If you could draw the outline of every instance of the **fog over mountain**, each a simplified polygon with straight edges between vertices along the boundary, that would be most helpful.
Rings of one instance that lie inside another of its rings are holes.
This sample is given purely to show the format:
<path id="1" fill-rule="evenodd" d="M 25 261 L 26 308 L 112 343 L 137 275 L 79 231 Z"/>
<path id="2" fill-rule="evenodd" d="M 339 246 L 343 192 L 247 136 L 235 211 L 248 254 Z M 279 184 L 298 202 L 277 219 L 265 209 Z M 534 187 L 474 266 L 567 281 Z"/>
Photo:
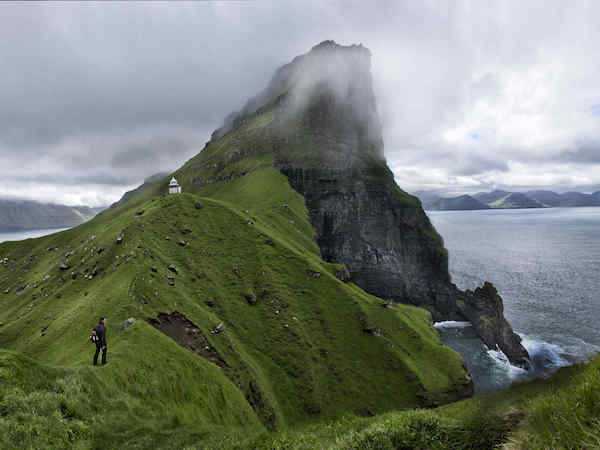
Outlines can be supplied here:
<path id="1" fill-rule="evenodd" d="M 173 170 L 199 151 L 227 114 L 270 83 L 271 70 L 325 38 L 346 44 L 363 43 L 372 51 L 373 76 L 387 158 L 399 184 L 408 191 L 431 190 L 451 195 L 503 189 L 512 192 L 538 190 L 594 192 L 600 190 L 600 59 L 592 57 L 600 41 L 600 4 L 594 2 L 531 1 L 526 3 L 509 1 L 492 4 L 472 1 L 440 2 L 282 2 L 268 2 L 75 4 L 71 3 L 0 4 L 0 177 L 0 197 L 16 197 L 68 204 L 107 205 L 154 173 Z"/>

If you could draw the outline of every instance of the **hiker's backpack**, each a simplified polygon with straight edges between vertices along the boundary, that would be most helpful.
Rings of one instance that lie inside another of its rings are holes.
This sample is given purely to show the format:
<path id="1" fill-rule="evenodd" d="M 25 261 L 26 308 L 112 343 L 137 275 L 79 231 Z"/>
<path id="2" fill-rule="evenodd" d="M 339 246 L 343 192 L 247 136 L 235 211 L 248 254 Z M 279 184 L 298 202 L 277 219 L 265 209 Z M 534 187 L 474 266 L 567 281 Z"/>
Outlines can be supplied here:
<path id="1" fill-rule="evenodd" d="M 97 334 L 95 329 L 92 329 L 89 339 L 91 343 L 96 344 L 99 340 L 99 338 Z"/>

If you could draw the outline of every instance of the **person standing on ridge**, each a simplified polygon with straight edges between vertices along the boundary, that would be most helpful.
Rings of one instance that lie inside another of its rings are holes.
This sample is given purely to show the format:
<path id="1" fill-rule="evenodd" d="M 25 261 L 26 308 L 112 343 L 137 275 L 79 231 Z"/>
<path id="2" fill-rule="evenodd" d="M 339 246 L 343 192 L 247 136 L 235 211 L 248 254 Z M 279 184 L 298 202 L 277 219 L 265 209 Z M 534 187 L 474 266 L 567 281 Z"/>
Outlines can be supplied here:
<path id="1" fill-rule="evenodd" d="M 104 365 L 107 363 L 107 351 L 106 328 L 106 319 L 103 317 L 101 317 L 97 326 L 93 329 L 92 336 L 95 338 L 91 340 L 96 344 L 95 354 L 93 360 L 93 364 L 97 366 L 99 353 L 102 352 L 101 364 Z"/>

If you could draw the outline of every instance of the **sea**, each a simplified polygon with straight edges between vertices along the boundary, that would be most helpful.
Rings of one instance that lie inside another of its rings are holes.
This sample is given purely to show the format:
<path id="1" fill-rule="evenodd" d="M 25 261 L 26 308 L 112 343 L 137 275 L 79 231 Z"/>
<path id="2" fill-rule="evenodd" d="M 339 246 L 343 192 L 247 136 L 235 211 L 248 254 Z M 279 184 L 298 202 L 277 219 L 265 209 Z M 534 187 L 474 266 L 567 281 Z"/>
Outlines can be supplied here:
<path id="1" fill-rule="evenodd" d="M 57 228 L 55 229 L 43 229 L 20 231 L 0 231 L 0 243 L 8 241 L 16 241 L 39 237 L 55 233 L 65 230 L 69 228 Z"/>
<path id="2" fill-rule="evenodd" d="M 517 381 L 548 376 L 561 367 L 588 360 L 600 351 L 600 208 L 556 208 L 468 211 L 428 211 L 429 218 L 443 238 L 449 253 L 450 272 L 454 282 L 462 289 L 473 289 L 488 280 L 496 286 L 504 300 L 505 315 L 520 336 L 530 355 L 533 368 L 529 372 L 511 365 L 501 352 L 486 349 L 476 337 L 471 326 L 463 322 L 444 322 L 435 324 L 444 342 L 462 354 L 473 378 L 476 391 L 481 392 L 502 389 Z"/>

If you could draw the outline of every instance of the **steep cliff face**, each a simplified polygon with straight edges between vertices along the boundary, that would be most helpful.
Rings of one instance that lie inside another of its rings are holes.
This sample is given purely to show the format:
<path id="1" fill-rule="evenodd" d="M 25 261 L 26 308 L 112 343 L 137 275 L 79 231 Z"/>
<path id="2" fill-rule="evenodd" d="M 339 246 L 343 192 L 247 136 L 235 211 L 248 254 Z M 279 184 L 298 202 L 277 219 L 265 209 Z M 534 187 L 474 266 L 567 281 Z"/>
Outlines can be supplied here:
<path id="1" fill-rule="evenodd" d="M 487 288 L 465 293 L 456 288 L 449 277 L 447 253 L 442 240 L 424 212 L 418 199 L 402 191 L 396 184 L 383 155 L 383 141 L 370 72 L 370 52 L 363 46 L 341 46 L 326 40 L 279 70 L 268 87 L 244 107 L 241 112 L 230 116 L 222 129 L 216 131 L 212 138 L 222 137 L 231 129 L 238 127 L 252 115 L 270 108 L 273 118 L 262 138 L 271 142 L 262 148 L 271 146 L 275 165 L 287 176 L 292 187 L 304 196 L 322 256 L 327 261 L 346 264 L 354 282 L 370 293 L 386 299 L 422 306 L 430 310 L 435 320 L 469 319 L 488 347 L 502 349 L 513 362 L 527 366 L 527 353 L 503 315 L 502 299 Z"/>

